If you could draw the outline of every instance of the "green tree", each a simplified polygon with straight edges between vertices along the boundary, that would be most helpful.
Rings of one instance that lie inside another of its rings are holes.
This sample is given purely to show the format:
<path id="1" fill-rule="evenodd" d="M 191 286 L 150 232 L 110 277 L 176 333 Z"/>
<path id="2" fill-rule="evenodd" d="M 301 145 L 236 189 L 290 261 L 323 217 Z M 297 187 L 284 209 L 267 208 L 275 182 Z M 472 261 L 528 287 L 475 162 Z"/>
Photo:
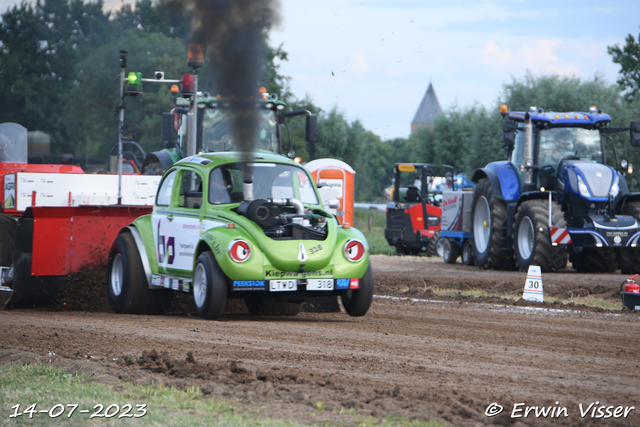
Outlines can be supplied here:
<path id="1" fill-rule="evenodd" d="M 102 0 L 86 4 L 79 0 L 51 0 L 44 2 L 38 0 L 34 5 L 24 1 L 2 15 L 2 22 L 0 26 L 0 42 L 2 46 L 0 53 L 0 80 L 3 90 L 0 94 L 0 116 L 5 120 L 19 123 L 31 130 L 43 130 L 51 135 L 54 149 L 59 152 L 70 148 L 65 144 L 74 134 L 67 134 L 61 119 L 64 109 L 63 99 L 76 83 L 77 77 L 73 65 L 98 44 L 107 41 L 109 15 L 102 12 Z"/>
<path id="2" fill-rule="evenodd" d="M 624 96 L 627 101 L 631 101 L 635 99 L 640 89 L 640 34 L 637 42 L 633 35 L 629 34 L 625 40 L 626 44 L 622 47 L 618 44 L 613 46 L 608 46 L 607 51 L 612 57 L 613 62 L 621 66 L 617 83 L 624 92 Z"/>
<path id="3" fill-rule="evenodd" d="M 148 33 L 131 29 L 122 33 L 109 44 L 99 47 L 84 60 L 77 63 L 75 67 L 78 79 L 66 99 L 66 105 L 64 118 L 68 133 L 75 137 L 68 142 L 78 155 L 105 159 L 110 149 L 118 142 L 118 119 L 115 109 L 119 104 L 120 83 L 119 50 L 128 50 L 128 63 L 127 71 L 140 71 L 143 77 L 151 77 L 156 70 L 163 70 L 169 78 L 189 72 L 186 61 L 176 61 L 176 58 L 187 58 L 186 48 L 181 40 L 167 37 L 159 33 Z M 125 97 L 125 114 L 124 135 L 139 143 L 148 152 L 158 150 L 164 147 L 164 143 L 161 139 L 161 113 L 171 111 L 173 103 L 169 85 L 164 84 L 146 83 L 143 86 L 144 93 L 134 98 Z"/>

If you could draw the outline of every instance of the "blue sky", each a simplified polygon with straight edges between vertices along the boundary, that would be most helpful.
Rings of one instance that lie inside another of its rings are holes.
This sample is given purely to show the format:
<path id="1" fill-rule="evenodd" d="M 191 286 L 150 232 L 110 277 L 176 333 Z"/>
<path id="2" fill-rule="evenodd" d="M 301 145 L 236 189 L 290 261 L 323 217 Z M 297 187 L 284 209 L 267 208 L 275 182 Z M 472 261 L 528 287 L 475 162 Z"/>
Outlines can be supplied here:
<path id="1" fill-rule="evenodd" d="M 359 119 L 365 127 L 386 139 L 408 136 L 411 122 L 427 87 L 432 82 L 443 109 L 468 107 L 478 102 L 488 108 L 495 108 L 503 83 L 523 77 L 528 69 L 536 75 L 553 74 L 591 79 L 597 74 L 613 85 L 619 69 L 606 52 L 607 45 L 622 44 L 629 33 L 637 37 L 640 32 L 640 1 L 632 0 L 590 2 L 499 0 L 431 1 L 409 0 L 398 1 L 376 0 L 280 0 L 282 23 L 269 34 L 272 46 L 282 45 L 290 60 L 281 64 L 281 72 L 291 77 L 291 89 L 300 98 L 308 95 L 321 109 L 328 110 L 335 106 L 351 121 Z M 16 1 L 0 0 L 1 11 Z M 121 0 L 105 0 L 106 7 L 121 4 Z"/>

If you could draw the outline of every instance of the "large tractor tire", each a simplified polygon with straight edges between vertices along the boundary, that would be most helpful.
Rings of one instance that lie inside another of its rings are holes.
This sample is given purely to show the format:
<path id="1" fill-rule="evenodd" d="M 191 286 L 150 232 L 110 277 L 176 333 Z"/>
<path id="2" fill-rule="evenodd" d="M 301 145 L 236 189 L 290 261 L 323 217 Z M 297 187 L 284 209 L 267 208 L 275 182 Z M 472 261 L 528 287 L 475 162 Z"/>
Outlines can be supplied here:
<path id="1" fill-rule="evenodd" d="M 571 247 L 569 251 L 569 257 L 574 269 L 581 273 L 614 272 L 619 267 L 616 259 L 616 253 L 613 248 L 607 248 L 587 247 L 577 248 Z"/>
<path id="2" fill-rule="evenodd" d="M 133 237 L 130 233 L 122 233 L 115 240 L 109 254 L 107 274 L 108 296 L 113 309 L 116 313 L 137 314 L 163 314 L 169 306 L 173 298 L 173 291 L 169 289 L 150 289 L 147 282 L 147 278 L 144 272 L 140 255 Z"/>
<path id="3" fill-rule="evenodd" d="M 13 264 L 15 240 L 17 228 L 17 221 L 12 217 L 5 214 L 0 214 L 0 266 L 7 267 Z"/>
<path id="4" fill-rule="evenodd" d="M 430 257 L 433 256 L 438 256 L 438 244 L 441 238 L 441 233 L 439 229 L 438 231 L 436 231 L 434 235 L 429 241 L 427 246 L 426 255 Z"/>
<path id="5" fill-rule="evenodd" d="M 548 226 L 548 200 L 529 200 L 522 203 L 518 208 L 516 215 L 514 238 L 515 255 L 518 267 L 522 271 L 527 271 L 530 265 L 540 266 L 543 272 L 552 272 L 557 271 L 565 266 L 567 261 L 566 245 L 552 246 Z M 566 226 L 564 215 L 559 204 L 552 202 L 552 226 L 561 228 Z"/>
<path id="6" fill-rule="evenodd" d="M 351 289 L 341 296 L 343 306 L 348 314 L 355 317 L 364 316 L 370 307 L 372 302 L 374 290 L 374 278 L 371 265 L 370 263 L 363 277 L 359 281 L 359 289 Z"/>
<path id="7" fill-rule="evenodd" d="M 640 273 L 640 248 L 629 248 L 625 247 L 623 248 L 619 248 L 616 253 L 618 265 L 622 274 L 631 274 Z M 640 202 L 630 202 L 625 205 L 623 212 L 623 214 L 632 216 L 640 222 Z"/>
<path id="8" fill-rule="evenodd" d="M 227 303 L 228 281 L 226 277 L 218 265 L 213 255 L 210 251 L 205 251 L 197 258 L 193 280 L 193 288 L 194 300 L 198 313 L 205 319 L 216 320 L 221 316 Z"/>
<path id="9" fill-rule="evenodd" d="M 507 210 L 506 203 L 496 198 L 488 178 L 484 178 L 479 180 L 474 192 L 472 206 L 471 235 L 473 239 L 474 259 L 479 268 L 483 269 L 512 270 L 515 266 L 515 260 L 513 256 L 502 248 L 502 227 L 507 217 Z"/>

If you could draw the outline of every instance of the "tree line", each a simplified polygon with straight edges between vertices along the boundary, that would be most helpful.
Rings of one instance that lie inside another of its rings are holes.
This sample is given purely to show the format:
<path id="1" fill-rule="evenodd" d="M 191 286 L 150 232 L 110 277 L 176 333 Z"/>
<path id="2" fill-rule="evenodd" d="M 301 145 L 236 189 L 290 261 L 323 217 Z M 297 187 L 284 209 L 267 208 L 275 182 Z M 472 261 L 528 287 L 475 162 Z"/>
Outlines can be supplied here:
<path id="1" fill-rule="evenodd" d="M 3 122 L 17 122 L 31 130 L 40 130 L 50 134 L 54 153 L 73 153 L 76 158 L 105 158 L 118 140 L 118 120 L 115 109 L 119 102 L 120 70 L 118 60 L 120 50 L 128 50 L 128 68 L 150 77 L 155 70 L 163 70 L 167 78 L 189 73 L 186 61 L 190 32 L 190 12 L 177 9 L 170 0 L 137 0 L 134 6 L 126 5 L 112 12 L 104 12 L 102 0 L 86 3 L 82 0 L 38 0 L 34 5 L 24 1 L 3 13 L 0 31 L 0 114 Z M 504 102 L 513 111 L 526 111 L 532 106 L 550 111 L 587 111 L 593 104 L 612 116 L 612 126 L 628 126 L 631 120 L 640 120 L 640 102 L 637 98 L 640 84 L 639 42 L 630 34 L 623 45 L 610 46 L 608 50 L 613 62 L 622 66 L 617 84 L 609 84 L 600 76 L 585 80 L 575 77 L 527 74 L 504 84 L 491 109 L 478 105 L 461 108 L 453 105 L 435 119 L 433 129 L 422 129 L 405 138 L 385 140 L 365 128 L 359 120 L 349 121 L 337 105 L 327 111 L 314 106 L 311 93 L 302 98 L 290 92 L 289 77 L 282 75 L 278 64 L 288 59 L 283 46 L 270 47 L 268 34 L 263 34 L 264 54 L 260 84 L 286 102 L 291 109 L 307 109 L 318 115 L 318 142 L 304 142 L 304 120 L 291 119 L 282 139 L 286 149 L 293 148 L 304 161 L 327 157 L 339 159 L 351 165 L 356 171 L 356 201 L 381 200 L 384 188 L 389 185 L 395 162 L 421 162 L 451 165 L 468 175 L 490 162 L 507 158 L 502 146 L 502 119 L 498 106 Z M 127 99 L 124 134 L 136 140 L 147 151 L 160 150 L 164 145 L 160 138 L 161 114 L 170 110 L 174 103 L 167 86 L 146 84 L 144 97 Z M 615 135 L 607 147 L 607 162 L 614 165 L 613 144 L 619 161 L 622 157 L 640 168 L 640 150 L 629 145 L 628 133 Z M 215 82 L 211 70 L 201 69 L 199 88 L 215 93 Z"/>

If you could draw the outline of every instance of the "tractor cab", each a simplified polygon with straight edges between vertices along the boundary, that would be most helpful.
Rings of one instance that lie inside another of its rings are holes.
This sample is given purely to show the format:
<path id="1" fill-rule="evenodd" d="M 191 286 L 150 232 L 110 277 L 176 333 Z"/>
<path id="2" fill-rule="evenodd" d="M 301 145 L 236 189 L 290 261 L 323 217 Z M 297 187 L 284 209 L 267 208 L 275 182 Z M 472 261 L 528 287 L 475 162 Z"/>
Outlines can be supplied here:
<path id="1" fill-rule="evenodd" d="M 317 117 L 306 110 L 296 110 L 284 112 L 286 104 L 273 95 L 269 95 L 261 89 L 261 96 L 249 102 L 240 103 L 232 98 L 214 97 L 207 93 L 199 92 L 195 97 L 196 115 L 189 112 L 195 109 L 189 105 L 194 102 L 193 98 L 177 98 L 174 107 L 170 113 L 163 113 L 162 137 L 165 142 L 165 149 L 150 154 L 145 158 L 142 168 L 144 174 L 160 174 L 174 163 L 189 154 L 189 146 L 194 147 L 194 153 L 265 150 L 272 153 L 283 154 L 284 145 L 288 146 L 286 155 L 292 158 L 296 155 L 292 148 L 289 134 L 289 142 L 284 144 L 280 125 L 286 125 L 286 118 L 301 115 L 306 116 L 305 139 L 310 142 L 317 141 Z"/>
<path id="2" fill-rule="evenodd" d="M 509 146 L 508 138 L 512 138 L 513 143 L 510 159 L 518 177 L 519 187 L 526 191 L 532 191 L 544 188 L 553 191 L 557 189 L 556 180 L 562 175 L 559 171 L 570 162 L 578 161 L 603 165 L 590 167 L 601 170 L 606 163 L 602 130 L 611 122 L 610 116 L 592 106 L 589 113 L 579 112 L 560 113 L 548 112 L 532 107 L 529 113 L 511 112 L 506 114 L 505 133 L 505 146 Z M 524 114 L 529 116 L 531 125 L 528 132 Z M 526 182 L 528 174 L 531 174 L 530 182 Z"/>

